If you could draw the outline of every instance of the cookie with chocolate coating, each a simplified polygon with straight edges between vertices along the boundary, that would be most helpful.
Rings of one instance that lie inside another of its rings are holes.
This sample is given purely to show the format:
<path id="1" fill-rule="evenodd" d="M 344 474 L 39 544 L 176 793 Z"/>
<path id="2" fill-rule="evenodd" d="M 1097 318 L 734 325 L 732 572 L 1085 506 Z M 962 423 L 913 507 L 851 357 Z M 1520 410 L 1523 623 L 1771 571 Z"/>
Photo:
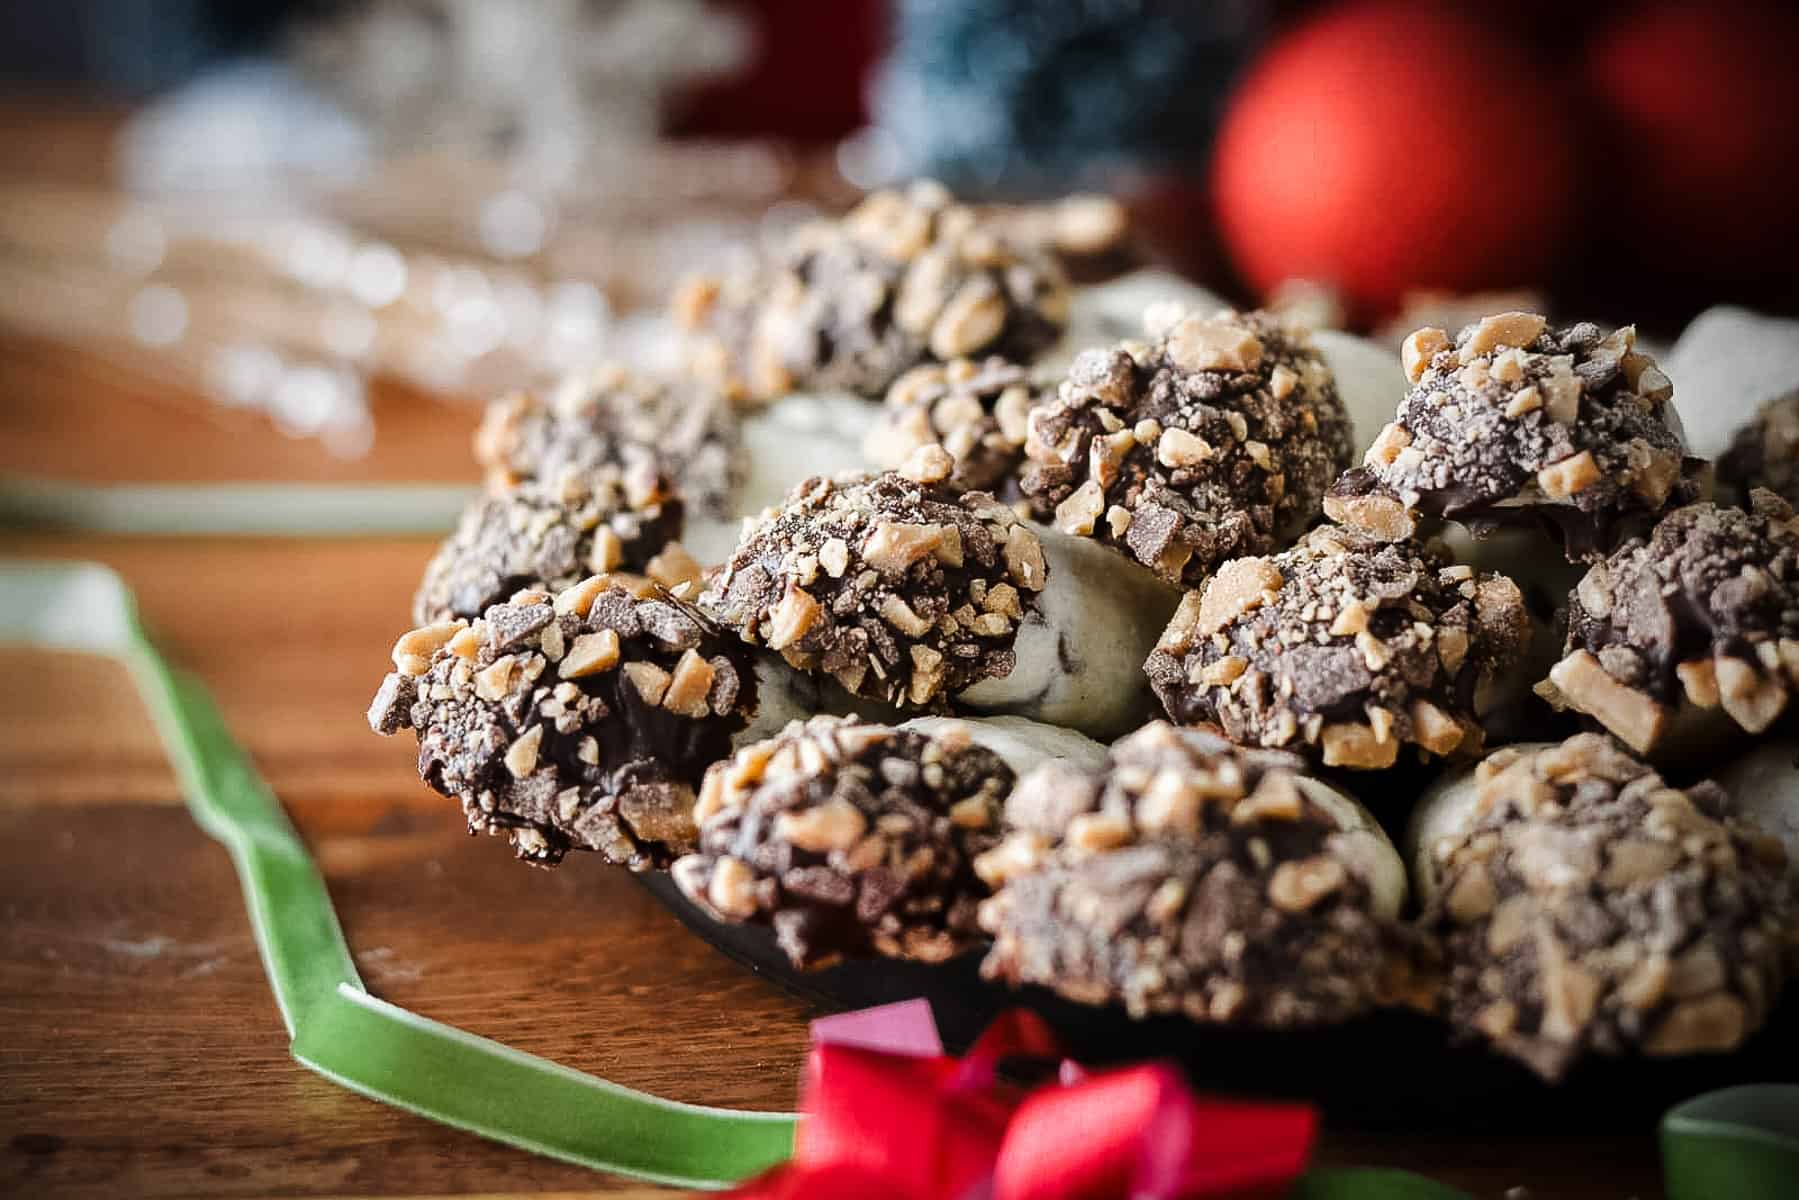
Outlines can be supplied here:
<path id="1" fill-rule="evenodd" d="M 979 938 L 974 906 L 987 891 L 972 871 L 971 860 L 997 838 L 1000 806 L 1015 777 L 1002 758 L 953 729 L 930 733 L 819 716 L 743 749 L 708 772 L 694 812 L 700 828 L 695 852 L 674 863 L 673 877 L 687 898 L 721 921 L 770 924 L 783 950 L 798 967 L 820 968 L 846 955 L 873 955 L 940 962 L 970 948 Z"/>
<path id="2" fill-rule="evenodd" d="M 1069 534 L 1095 538 L 1174 584 L 1195 585 L 1227 558 L 1270 552 L 1289 542 L 1319 517 L 1324 492 L 1351 460 L 1351 428 L 1327 367 L 1307 335 L 1267 313 L 1224 311 L 1204 317 L 1176 305 L 1157 307 L 1145 318 L 1150 340 L 1083 352 L 1075 359 L 1056 396 L 1031 410 L 1022 490 L 1042 520 Z"/>
<path id="3" fill-rule="evenodd" d="M 1768 402 L 1759 409 L 1753 419 L 1737 431 L 1729 446 L 1716 462 L 1716 476 L 1721 495 L 1745 502 L 1756 488 L 1768 489 L 1792 505 L 1799 505 L 1799 389 Z"/>
<path id="4" fill-rule="evenodd" d="M 1523 745 L 1494 751 L 1476 770 L 1441 784 L 1425 797 L 1415 817 L 1419 887 L 1428 898 L 1421 928 L 1440 940 L 1447 965 L 1444 1008 L 1450 1023 L 1554 1082 L 1586 1056 L 1672 1056 L 1733 1051 L 1764 1022 L 1780 991 L 1791 916 L 1784 852 L 1777 840 L 1732 817 L 1727 796 L 1713 783 L 1679 790 L 1605 736 L 1585 733 L 1558 744 Z"/>
<path id="5" fill-rule="evenodd" d="M 745 400 L 760 403 L 794 390 L 844 390 L 875 398 L 904 371 L 923 362 L 992 355 L 1025 362 L 1055 343 L 1068 319 L 1068 289 L 1061 267 L 1046 252 L 1010 242 L 992 223 L 933 183 L 918 183 L 902 191 L 876 191 L 840 220 L 814 222 L 794 232 L 776 252 L 733 274 L 688 280 L 674 301 L 675 319 L 700 338 L 696 367 Z"/>
<path id="6" fill-rule="evenodd" d="M 1452 563 L 1436 548 L 1408 541 L 1390 543 L 1353 529 L 1322 525 L 1286 552 L 1229 561 L 1199 590 L 1189 592 L 1144 668 L 1169 717 L 1180 723 L 1215 722 L 1241 744 L 1291 749 L 1329 766 L 1376 770 L 1394 764 L 1403 744 L 1435 757 L 1476 751 L 1484 740 L 1478 717 L 1500 696 L 1531 634 L 1522 596 L 1511 580 Z"/>
<path id="7" fill-rule="evenodd" d="M 533 480 L 552 496 L 599 491 L 617 480 L 663 478 L 677 489 L 689 513 L 727 519 L 738 515 L 733 497 L 745 473 L 737 415 L 718 390 L 693 379 L 665 378 L 610 364 L 568 375 L 546 392 L 518 391 L 489 404 L 475 438 L 475 457 L 486 473 L 490 491 L 500 492 Z"/>
<path id="8" fill-rule="evenodd" d="M 395 670 L 386 677 L 368 713 L 370 726 L 383 735 L 411 728 L 419 739 L 419 774 L 431 788 L 460 803 L 471 831 L 507 835 L 522 859 L 552 866 L 570 850 L 586 850 L 634 870 L 663 866 L 694 845 L 694 793 L 708 764 L 726 757 L 759 708 L 756 653 L 693 607 L 646 580 L 601 576 L 584 580 L 556 595 L 530 590 L 487 608 L 473 623 L 459 619 L 434 622 L 405 634 L 394 647 Z"/>
<path id="9" fill-rule="evenodd" d="M 1411 535 L 1423 519 L 1447 519 L 1466 525 L 1477 535 L 1497 525 L 1527 523 L 1549 528 L 1570 560 L 1599 556 L 1670 509 L 1699 497 L 1699 462 L 1689 457 L 1668 378 L 1635 344 L 1634 326 L 1604 334 L 1591 322 L 1553 328 L 1540 314 L 1512 312 L 1485 317 L 1451 338 L 1440 329 L 1419 329 L 1404 341 L 1401 358 L 1412 388 L 1359 466 L 1334 484 L 1324 506 L 1330 518 L 1391 539 Z"/>
<path id="10" fill-rule="evenodd" d="M 982 974 L 1014 985 L 1038 984 L 1085 1004 L 1121 1003 L 1136 1017 L 1177 1011 L 1197 1020 L 1280 1027 L 1342 1020 L 1365 1011 L 1386 997 L 1396 972 L 1390 939 L 1406 893 L 1403 866 L 1377 825 L 1348 798 L 1303 774 L 1303 760 L 1286 753 L 1243 749 L 1209 733 L 1155 723 L 1117 743 L 1103 768 L 1050 764 L 1023 778 L 1006 804 L 1008 837 L 975 864 L 996 894 L 981 906 L 981 922 L 995 937 Z"/>
<path id="11" fill-rule="evenodd" d="M 1702 502 L 1665 516 L 1646 537 L 1630 541 L 1590 568 L 1569 597 L 1564 655 L 1537 690 L 1551 703 L 1587 714 L 1642 754 L 1657 757 L 1738 729 L 1759 735 L 1784 715 L 1799 684 L 1799 520 L 1788 503 L 1768 491 L 1757 491 L 1750 511 Z"/>
<path id="12" fill-rule="evenodd" d="M 1071 727 L 1094 737 L 1111 738 L 1142 723 L 1150 701 L 1139 666 L 1178 603 L 1178 592 L 1094 543 L 1019 520 L 1011 508 L 980 492 L 956 493 L 944 486 L 951 463 L 914 456 L 903 471 L 811 481 L 749 526 L 734 556 L 711 582 L 707 602 L 748 639 L 778 651 L 797 669 L 832 677 L 852 694 L 909 710 L 1007 714 Z"/>

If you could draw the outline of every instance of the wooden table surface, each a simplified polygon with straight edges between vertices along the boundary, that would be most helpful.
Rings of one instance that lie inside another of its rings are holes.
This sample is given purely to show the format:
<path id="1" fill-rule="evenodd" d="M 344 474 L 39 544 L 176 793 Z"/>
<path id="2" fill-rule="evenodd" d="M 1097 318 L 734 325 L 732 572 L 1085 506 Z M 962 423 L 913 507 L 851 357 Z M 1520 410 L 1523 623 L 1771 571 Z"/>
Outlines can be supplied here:
<path id="1" fill-rule="evenodd" d="M 27 1196 L 331 1196 L 668 1195 L 481 1140 L 351 1094 L 291 1061 L 226 853 L 194 825 L 123 670 L 100 660 L 0 646 L 0 1119 L 0 1194 Z M 146 539 L 0 529 L 0 555 L 98 560 L 123 574 L 168 655 L 201 675 L 319 859 L 364 977 L 375 993 L 424 1014 L 629 1085 L 688 1101 L 761 1108 L 792 1105 L 810 1009 L 712 952 L 626 877 L 579 856 L 554 872 L 520 867 L 500 842 L 466 837 L 455 809 L 419 784 L 408 739 L 376 739 L 362 720 L 431 543 L 425 540 Z M 93 482 L 270 479 L 325 481 L 466 478 L 471 411 L 396 392 L 378 395 L 375 453 L 348 465 L 249 420 L 220 425 L 199 398 L 164 394 L 126 371 L 41 342 L 0 334 L 0 470 Z M 1320 1161 L 1407 1167 L 1488 1197 L 1658 1196 L 1652 1129 L 1628 1136 L 1325 1132 Z"/>

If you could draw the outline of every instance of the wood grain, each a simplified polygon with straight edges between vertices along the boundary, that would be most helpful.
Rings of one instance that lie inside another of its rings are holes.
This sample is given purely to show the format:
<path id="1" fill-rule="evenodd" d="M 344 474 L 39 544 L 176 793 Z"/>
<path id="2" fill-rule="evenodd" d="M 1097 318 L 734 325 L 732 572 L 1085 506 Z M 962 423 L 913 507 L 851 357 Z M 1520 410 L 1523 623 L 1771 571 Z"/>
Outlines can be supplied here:
<path id="1" fill-rule="evenodd" d="M 478 1140 L 353 1096 L 289 1060 L 226 856 L 189 822 L 122 672 L 80 656 L 4 649 L 0 669 L 43 685 L 0 690 L 0 1195 L 423 1195 L 650 1192 Z M 383 668 L 428 544 L 413 541 L 319 542 L 90 539 L 0 536 L 0 554 L 96 558 L 121 570 L 171 655 L 201 673 L 318 855 L 369 987 L 422 1013 L 627 1084 L 685 1100 L 762 1108 L 792 1105 L 809 1010 L 721 958 L 679 926 L 627 877 L 579 856 L 554 873 L 520 867 L 499 842 L 466 837 L 456 812 L 417 783 L 409 742 L 372 737 L 360 714 Z M 1656 1195 L 1651 1131 L 1632 1137 L 1407 1136 L 1340 1131 L 1326 1134 L 1323 1161 L 1407 1166 L 1489 1197 L 1523 1185 L 1532 1197 Z"/>
<path id="2" fill-rule="evenodd" d="M 0 340 L 0 471 L 84 482 L 226 482 L 243 480 L 346 483 L 395 480 L 414 482 L 477 482 L 468 447 L 481 408 L 473 398 L 460 403 L 431 399 L 382 379 L 371 386 L 370 401 L 376 432 L 369 454 L 357 459 L 336 458 L 316 439 L 286 438 L 263 416 L 226 410 L 199 393 L 151 383 L 130 369 L 130 361 L 78 355 L 40 339 L 5 333 Z"/>

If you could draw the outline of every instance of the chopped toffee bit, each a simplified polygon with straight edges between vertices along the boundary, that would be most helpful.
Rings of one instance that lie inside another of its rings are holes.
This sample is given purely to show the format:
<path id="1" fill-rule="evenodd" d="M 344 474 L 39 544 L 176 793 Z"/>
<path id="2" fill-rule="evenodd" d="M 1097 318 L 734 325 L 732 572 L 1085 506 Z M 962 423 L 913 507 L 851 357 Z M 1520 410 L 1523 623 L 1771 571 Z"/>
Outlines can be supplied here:
<path id="1" fill-rule="evenodd" d="M 798 967 L 821 967 L 843 956 L 870 953 L 936 963 L 964 951 L 979 937 L 974 908 L 986 892 L 970 865 L 997 837 L 1002 802 L 1015 777 L 1000 757 L 953 728 L 934 735 L 823 715 L 791 725 L 781 735 L 743 748 L 707 773 L 694 813 L 699 825 L 698 851 L 675 862 L 672 873 L 684 895 L 722 921 L 770 923 L 783 950 Z"/>
<path id="2" fill-rule="evenodd" d="M 665 564 L 674 562 L 684 518 L 683 505 L 664 478 L 653 475 L 641 485 L 628 485 L 614 467 L 581 476 L 582 486 L 557 498 L 533 481 L 505 493 L 477 496 L 465 510 L 457 528 L 428 564 L 413 606 L 413 618 L 421 624 L 452 617 L 472 618 L 522 588 L 558 590 L 592 574 L 617 571 L 646 572 L 661 555 Z"/>
<path id="3" fill-rule="evenodd" d="M 1684 702 L 1700 709 L 1719 709 L 1746 732 L 1763 733 L 1787 710 L 1792 692 L 1799 689 L 1799 521 L 1786 501 L 1763 489 L 1753 494 L 1753 512 L 1701 503 L 1677 510 L 1661 520 L 1647 537 L 1630 541 L 1591 567 L 1569 598 L 1565 656 L 1537 691 L 1553 704 L 1586 713 L 1640 753 L 1653 754 Z"/>
<path id="4" fill-rule="evenodd" d="M 475 438 L 475 456 L 496 493 L 535 480 L 547 495 L 574 504 L 591 494 L 622 486 L 627 496 L 641 495 L 659 485 L 659 476 L 673 481 L 691 512 L 717 517 L 734 517 L 733 494 L 744 473 L 736 414 L 716 389 L 692 380 L 658 379 L 614 365 L 563 378 L 547 399 L 535 393 L 516 392 L 490 404 Z"/>
<path id="5" fill-rule="evenodd" d="M 1746 498 L 1755 488 L 1764 488 L 1780 496 L 1790 504 L 1799 505 L 1799 390 L 1770 401 L 1760 409 L 1754 420 L 1737 432 L 1729 448 L 1719 457 L 1716 468 L 1718 484 L 1733 495 Z"/>
<path id="6" fill-rule="evenodd" d="M 1636 350 L 1634 327 L 1624 326 L 1606 336 L 1591 322 L 1555 328 L 1533 313 L 1511 312 L 1487 317 L 1462 329 L 1453 341 L 1440 329 L 1421 329 L 1404 340 L 1400 359 L 1413 386 L 1360 465 L 1337 481 L 1324 505 L 1331 518 L 1389 539 L 1410 535 L 1419 516 L 1453 519 L 1479 533 L 1505 523 L 1539 523 L 1554 529 L 1571 561 L 1599 555 L 1653 521 L 1660 513 L 1698 497 L 1700 463 L 1688 457 L 1668 378 L 1648 355 Z"/>
<path id="7" fill-rule="evenodd" d="M 1447 963 L 1446 1015 L 1458 1030 L 1483 1038 L 1547 1079 L 1558 1080 L 1586 1054 L 1670 1056 L 1734 1050 L 1764 1022 L 1779 991 L 1789 915 L 1781 844 L 1734 819 L 1724 792 L 1709 782 L 1680 791 L 1600 734 L 1583 734 L 1547 748 L 1503 748 L 1485 759 L 1468 784 L 1480 790 L 1464 826 L 1425 849 L 1438 885 L 1421 921 L 1442 942 Z"/>
<path id="8" fill-rule="evenodd" d="M 1207 318 L 1157 306 L 1145 318 L 1154 340 L 1081 353 L 1056 395 L 1031 411 L 1022 488 L 1041 517 L 1066 533 L 1099 538 L 1171 582 L 1197 584 L 1225 559 L 1278 549 L 1318 518 L 1324 492 L 1352 458 L 1349 422 L 1326 365 L 1305 334 L 1266 313 L 1224 311 Z"/>
<path id="9" fill-rule="evenodd" d="M 967 359 L 921 365 L 901 376 L 887 392 L 882 416 L 864 441 L 864 453 L 869 462 L 878 469 L 906 469 L 909 463 L 928 464 L 929 447 L 941 447 L 952 464 L 944 484 L 954 491 L 985 491 L 1010 499 L 1017 494 L 1016 473 L 1024 458 L 1028 414 L 1039 392 L 1027 369 L 998 357 L 979 362 Z"/>
<path id="10" fill-rule="evenodd" d="M 760 402 L 794 390 L 843 389 L 874 398 L 903 372 L 919 363 L 993 354 L 1025 362 L 1054 344 L 1066 323 L 1069 293 L 1061 268 L 1046 252 L 1009 242 L 991 223 L 932 183 L 919 183 L 902 192 L 876 191 L 840 220 L 815 222 L 796 231 L 775 254 L 734 275 L 690 280 L 674 300 L 675 319 L 702 337 L 699 367 L 735 394 Z"/>
<path id="11" fill-rule="evenodd" d="M 1393 765 L 1404 742 L 1435 756 L 1477 752 L 1485 735 L 1476 719 L 1529 640 L 1530 624 L 1520 591 L 1509 579 L 1454 565 L 1436 548 L 1411 542 L 1386 542 L 1350 528 L 1316 528 L 1293 548 L 1271 557 L 1235 559 L 1219 569 L 1202 590 L 1189 592 L 1145 668 L 1168 714 L 1179 723 L 1218 721 L 1235 742 L 1300 751 L 1328 766 L 1374 769 Z"/>
<path id="12" fill-rule="evenodd" d="M 552 866 L 570 849 L 587 850 L 635 870 L 662 866 L 694 846 L 694 792 L 707 766 L 728 756 L 734 736 L 758 709 L 753 652 L 690 605 L 648 580 L 596 575 L 552 596 L 531 590 L 489 607 L 474 621 L 444 621 L 409 632 L 395 646 L 396 672 L 386 677 L 369 712 L 369 724 L 380 734 L 411 727 L 419 736 L 419 774 L 432 788 L 461 803 L 471 831 L 508 834 L 521 859 Z"/>
<path id="13" fill-rule="evenodd" d="M 953 695 L 978 681 L 1011 673 L 1018 626 L 1034 611 L 1046 574 L 1039 539 L 1005 506 L 984 493 L 951 494 L 893 473 L 809 480 L 747 528 L 735 554 L 710 583 L 705 602 L 748 641 L 778 651 L 795 669 L 832 675 L 851 694 L 913 709 L 942 709 Z"/>
<path id="14" fill-rule="evenodd" d="M 1346 829 L 1338 815 L 1320 804 L 1295 755 L 1239 748 L 1212 734 L 1155 723 L 1118 742 L 1101 771 L 1055 762 L 1026 775 L 1006 803 L 1007 839 L 976 861 L 976 869 L 997 891 L 980 909 L 981 923 L 995 938 L 982 974 L 1016 985 L 1039 984 L 1084 1004 L 1123 1003 L 1135 1017 L 1177 1012 L 1202 1021 L 1287 1026 L 1342 1020 L 1367 1010 L 1386 995 L 1393 970 L 1388 951 L 1397 911 L 1385 911 L 1357 857 L 1344 852 Z"/>

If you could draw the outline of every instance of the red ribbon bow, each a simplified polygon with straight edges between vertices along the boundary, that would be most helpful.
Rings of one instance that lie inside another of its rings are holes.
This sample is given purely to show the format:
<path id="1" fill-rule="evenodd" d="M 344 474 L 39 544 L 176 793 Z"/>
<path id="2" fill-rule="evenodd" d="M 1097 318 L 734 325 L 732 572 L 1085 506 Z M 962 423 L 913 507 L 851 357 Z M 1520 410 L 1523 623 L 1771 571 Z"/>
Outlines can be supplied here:
<path id="1" fill-rule="evenodd" d="M 988 1028 L 963 1059 L 945 1056 L 926 1000 L 916 1000 L 815 1021 L 794 1156 L 790 1163 L 729 1193 L 744 1200 L 809 1200 L 847 1196 L 860 1200 L 1183 1200 L 1280 1195 L 1297 1179 L 1308 1159 L 1317 1117 L 1307 1106 L 1203 1099 L 1194 1095 L 1176 1066 L 1152 1063 L 1090 1074 L 1063 1058 L 1058 1082 L 1029 1091 L 996 1079 L 999 1060 L 1019 1057 L 1062 1058 L 1059 1042 L 1040 1017 L 1025 1010 L 1009 1011 Z"/>

